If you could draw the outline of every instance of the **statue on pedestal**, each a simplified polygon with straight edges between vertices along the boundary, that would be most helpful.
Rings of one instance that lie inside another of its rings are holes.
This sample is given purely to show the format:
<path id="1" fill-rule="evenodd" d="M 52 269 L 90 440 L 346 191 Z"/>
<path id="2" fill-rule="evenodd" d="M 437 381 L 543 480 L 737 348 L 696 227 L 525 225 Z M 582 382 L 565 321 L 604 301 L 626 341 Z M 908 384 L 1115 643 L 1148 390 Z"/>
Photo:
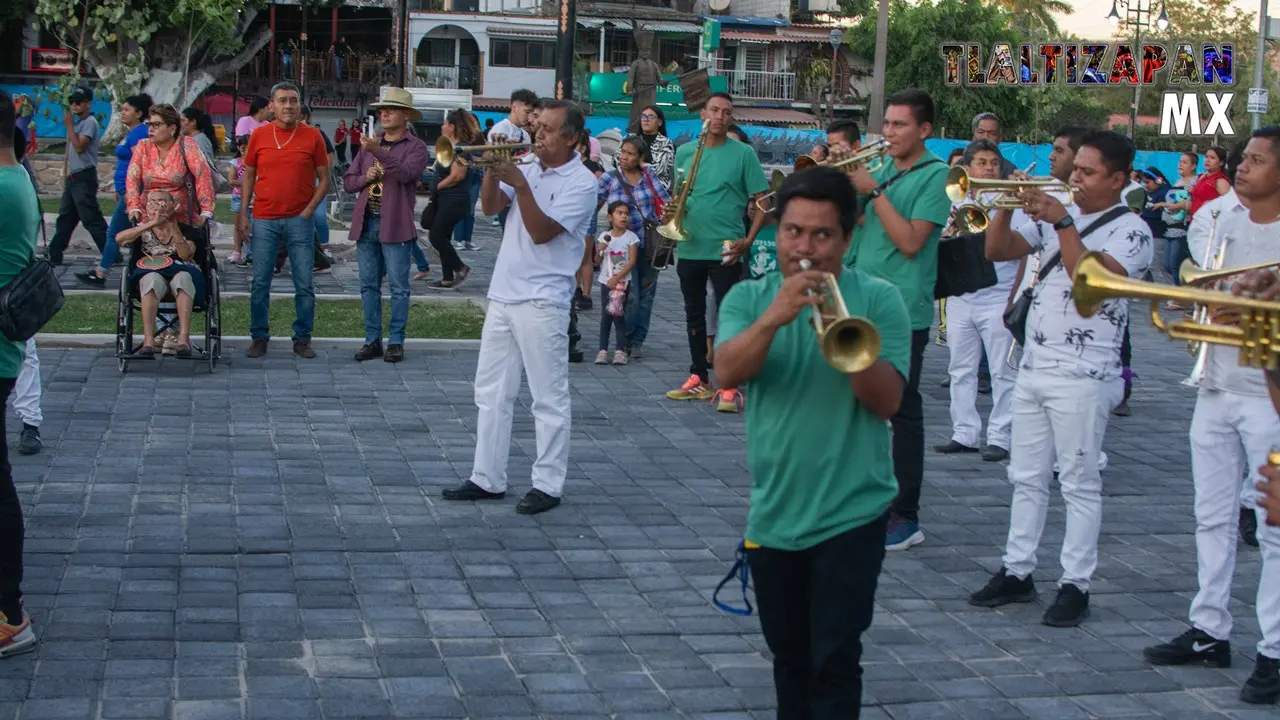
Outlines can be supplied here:
<path id="1" fill-rule="evenodd" d="M 628 74 L 627 93 L 633 98 L 628 127 L 630 133 L 640 133 L 640 116 L 645 107 L 657 104 L 657 90 L 662 80 L 659 66 L 650 58 L 654 37 L 652 32 L 637 27 L 634 36 L 638 52 L 637 58 L 630 66 Z"/>

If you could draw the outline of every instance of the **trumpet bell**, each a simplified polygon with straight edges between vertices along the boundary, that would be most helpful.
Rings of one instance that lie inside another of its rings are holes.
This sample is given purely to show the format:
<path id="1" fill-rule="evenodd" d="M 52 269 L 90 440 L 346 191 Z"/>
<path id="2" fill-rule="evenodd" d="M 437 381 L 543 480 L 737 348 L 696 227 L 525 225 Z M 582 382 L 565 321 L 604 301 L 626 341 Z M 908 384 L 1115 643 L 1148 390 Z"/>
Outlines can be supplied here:
<path id="1" fill-rule="evenodd" d="M 452 165 L 456 156 L 454 143 L 447 137 L 441 136 L 435 143 L 434 147 L 437 161 L 442 165 L 447 166 Z"/>
<path id="2" fill-rule="evenodd" d="M 677 218 L 673 219 L 662 225 L 657 228 L 658 233 L 665 238 L 679 242 L 683 242 L 689 239 L 688 233 L 683 229 L 682 225 Z"/>
<path id="3" fill-rule="evenodd" d="M 862 372 L 875 363 L 879 356 L 881 344 L 879 333 L 873 324 L 861 317 L 845 317 L 826 325 L 820 336 L 820 348 L 825 359 L 837 371 L 848 374 Z"/>
<path id="4" fill-rule="evenodd" d="M 953 202 L 960 202 L 969 194 L 970 184 L 970 180 L 966 169 L 962 165 L 957 165 L 948 172 L 945 183 L 945 191 L 949 199 Z"/>
<path id="5" fill-rule="evenodd" d="M 977 233 L 985 231 L 989 224 L 989 216 L 983 209 L 973 205 L 965 205 L 957 208 L 954 222 L 956 229 L 963 233 Z"/>
<path id="6" fill-rule="evenodd" d="M 780 186 L 786 179 L 786 174 L 779 169 L 774 169 L 770 176 L 769 184 L 771 192 L 776 192 Z"/>
<path id="7" fill-rule="evenodd" d="M 813 167 L 819 164 L 812 156 L 806 155 L 802 155 L 796 159 L 793 165 L 793 171 L 797 171 Z"/>

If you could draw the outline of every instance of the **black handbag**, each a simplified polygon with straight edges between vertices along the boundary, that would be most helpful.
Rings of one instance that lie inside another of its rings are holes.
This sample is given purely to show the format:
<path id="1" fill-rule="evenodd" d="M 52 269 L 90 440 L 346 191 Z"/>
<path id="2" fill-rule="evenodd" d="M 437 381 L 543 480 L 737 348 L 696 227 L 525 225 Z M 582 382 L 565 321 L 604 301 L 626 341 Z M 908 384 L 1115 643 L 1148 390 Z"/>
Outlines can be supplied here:
<path id="1" fill-rule="evenodd" d="M 1006 310 L 1003 316 L 1003 324 L 1011 333 L 1018 344 L 1025 347 L 1026 324 L 1033 298 L 1034 290 L 1061 261 L 1060 251 L 1046 263 L 1042 264 L 1033 285 L 1026 288 Z M 1126 207 L 1116 207 L 1081 231 L 1080 235 L 1081 241 L 1096 229 L 1130 212 Z"/>
<path id="2" fill-rule="evenodd" d="M 966 233 L 942 240 L 938 246 L 937 276 L 934 293 L 935 299 L 959 296 L 997 285 L 998 280 L 995 264 L 985 258 L 985 233 Z"/>
<path id="3" fill-rule="evenodd" d="M 0 290 L 0 334 L 11 341 L 24 342 L 35 336 L 39 331 L 64 305 L 64 295 L 53 266 L 47 260 L 33 258 L 26 267 L 7 285 Z"/>

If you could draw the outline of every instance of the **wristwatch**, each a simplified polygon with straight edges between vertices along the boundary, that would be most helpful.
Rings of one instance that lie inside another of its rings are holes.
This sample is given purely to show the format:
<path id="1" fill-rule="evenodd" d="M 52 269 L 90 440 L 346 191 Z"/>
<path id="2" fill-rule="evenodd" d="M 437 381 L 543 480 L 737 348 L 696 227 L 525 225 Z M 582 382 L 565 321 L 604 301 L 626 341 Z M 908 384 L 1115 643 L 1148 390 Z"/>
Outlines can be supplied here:
<path id="1" fill-rule="evenodd" d="M 1061 231 L 1069 227 L 1073 227 L 1075 223 L 1073 217 L 1068 214 L 1051 226 L 1057 231 Z"/>
<path id="2" fill-rule="evenodd" d="M 877 187 L 871 191 L 868 195 L 868 202 L 875 200 L 878 197 L 883 194 L 883 188 Z"/>

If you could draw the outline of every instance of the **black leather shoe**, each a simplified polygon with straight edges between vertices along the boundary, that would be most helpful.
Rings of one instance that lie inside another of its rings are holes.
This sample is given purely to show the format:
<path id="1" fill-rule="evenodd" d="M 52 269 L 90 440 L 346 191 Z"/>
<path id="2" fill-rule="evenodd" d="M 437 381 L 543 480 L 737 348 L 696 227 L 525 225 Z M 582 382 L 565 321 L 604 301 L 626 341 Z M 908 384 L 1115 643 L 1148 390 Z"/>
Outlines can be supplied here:
<path id="1" fill-rule="evenodd" d="M 468 480 L 456 488 L 442 490 L 441 497 L 446 500 L 459 501 L 499 500 L 505 498 L 505 492 L 490 492 Z"/>
<path id="2" fill-rule="evenodd" d="M 383 356 L 383 351 L 381 341 L 371 343 L 367 343 L 357 350 L 354 355 L 354 359 L 359 362 L 365 361 Z"/>
<path id="3" fill-rule="evenodd" d="M 934 447 L 935 451 L 942 454 L 950 454 L 975 453 L 980 452 L 978 448 L 964 445 L 954 440 L 948 442 Z"/>
<path id="4" fill-rule="evenodd" d="M 991 380 L 989 375 L 985 374 L 980 374 L 978 380 L 978 393 L 984 395 L 989 395 L 991 392 Z"/>
<path id="5" fill-rule="evenodd" d="M 106 277 L 98 275 L 91 270 L 75 273 L 76 279 L 87 285 L 95 287 L 104 287 L 106 283 Z"/>
<path id="6" fill-rule="evenodd" d="M 533 489 L 519 502 L 516 509 L 517 513 L 529 515 L 538 514 L 553 509 L 562 503 L 560 498 L 551 496 L 541 490 Z"/>
<path id="7" fill-rule="evenodd" d="M 384 361 L 390 363 L 396 363 L 401 362 L 404 358 L 404 348 L 402 344 L 389 344 L 386 353 L 384 357 Z"/>
<path id="8" fill-rule="evenodd" d="M 1256 658 L 1255 671 L 1242 687 L 1240 698 L 1243 702 L 1251 704 L 1276 704 L 1280 697 L 1280 661 L 1258 654 Z"/>
<path id="9" fill-rule="evenodd" d="M 1009 458 L 1009 451 L 1001 447 L 992 445 L 988 445 L 982 452 L 982 460 L 989 462 L 999 462 Z"/>

